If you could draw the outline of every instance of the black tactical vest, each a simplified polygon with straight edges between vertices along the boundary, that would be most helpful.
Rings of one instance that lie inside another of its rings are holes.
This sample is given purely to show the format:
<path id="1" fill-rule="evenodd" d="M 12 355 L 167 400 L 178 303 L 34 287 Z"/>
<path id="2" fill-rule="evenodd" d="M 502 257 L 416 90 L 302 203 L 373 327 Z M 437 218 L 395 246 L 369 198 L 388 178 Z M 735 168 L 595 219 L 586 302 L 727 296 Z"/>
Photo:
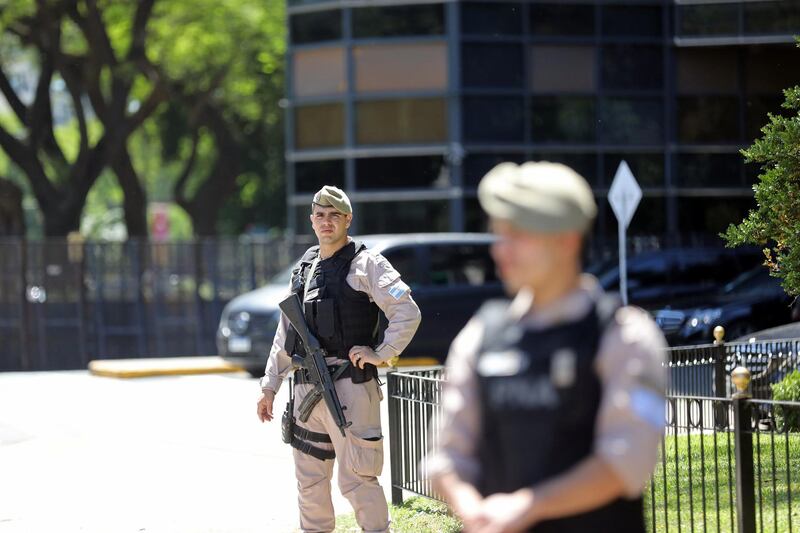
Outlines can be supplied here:
<path id="1" fill-rule="evenodd" d="M 485 337 L 476 363 L 481 401 L 482 436 L 478 448 L 482 474 L 477 488 L 485 496 L 496 493 L 507 493 L 545 481 L 565 472 L 592 453 L 595 434 L 595 421 L 601 397 L 601 384 L 593 367 L 602 334 L 619 305 L 616 299 L 603 296 L 586 317 L 575 322 L 558 325 L 546 330 L 531 332 L 506 320 L 508 303 L 491 302 L 478 312 L 485 326 Z M 618 499 L 599 509 L 570 517 L 540 523 L 530 530 L 537 533 L 562 532 L 599 532 L 644 533 L 642 501 Z"/>
<path id="2" fill-rule="evenodd" d="M 319 246 L 312 247 L 304 254 L 292 275 L 292 292 L 298 294 L 302 301 L 308 276 L 312 276 L 308 286 L 308 292 L 304 301 L 304 314 L 310 330 L 318 339 L 329 355 L 346 359 L 351 346 L 359 345 L 375 347 L 379 340 L 379 326 L 380 309 L 366 294 L 350 287 L 346 280 L 352 260 L 367 247 L 361 243 L 350 242 L 329 258 L 319 261 L 314 273 L 309 272 L 319 253 Z M 293 328 L 289 328 L 285 347 L 290 354 L 305 355 L 305 350 Z"/>

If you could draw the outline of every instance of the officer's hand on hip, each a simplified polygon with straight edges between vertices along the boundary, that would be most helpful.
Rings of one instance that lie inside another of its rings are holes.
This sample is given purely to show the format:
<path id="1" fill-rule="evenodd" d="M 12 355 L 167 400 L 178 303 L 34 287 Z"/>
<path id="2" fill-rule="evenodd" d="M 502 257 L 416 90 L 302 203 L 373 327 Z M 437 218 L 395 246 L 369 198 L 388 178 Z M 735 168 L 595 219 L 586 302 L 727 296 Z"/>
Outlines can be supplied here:
<path id="1" fill-rule="evenodd" d="M 353 346 L 348 353 L 351 363 L 359 368 L 363 369 L 366 363 L 370 363 L 377 366 L 381 365 L 383 362 L 371 347 L 367 346 Z"/>
<path id="2" fill-rule="evenodd" d="M 264 390 L 258 400 L 257 405 L 257 414 L 261 422 L 270 421 L 273 419 L 273 407 L 275 395 L 275 392 L 270 390 Z"/>

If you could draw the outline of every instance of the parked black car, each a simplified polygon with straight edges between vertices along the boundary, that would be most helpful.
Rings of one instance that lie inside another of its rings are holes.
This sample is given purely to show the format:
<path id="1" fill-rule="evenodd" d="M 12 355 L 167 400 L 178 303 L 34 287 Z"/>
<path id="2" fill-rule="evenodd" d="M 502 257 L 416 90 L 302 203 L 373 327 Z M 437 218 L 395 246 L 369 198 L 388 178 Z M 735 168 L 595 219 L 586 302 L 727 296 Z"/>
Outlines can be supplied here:
<path id="1" fill-rule="evenodd" d="M 416 335 L 400 358 L 405 361 L 421 358 L 443 362 L 453 339 L 483 302 L 489 299 L 504 297 L 502 286 L 495 273 L 495 266 L 488 250 L 494 238 L 486 234 L 403 234 L 354 237 L 386 257 L 401 274 L 405 282 L 412 288 L 413 296 L 422 313 L 422 322 Z M 217 333 L 217 348 L 222 357 L 245 368 L 255 376 L 262 375 L 279 317 L 278 303 L 287 291 L 293 265 L 276 277 L 266 286 L 239 296 L 231 301 L 223 310 Z"/>
<path id="2" fill-rule="evenodd" d="M 730 281 L 740 274 L 749 270 L 763 261 L 763 253 L 753 248 L 722 248 L 705 247 L 701 248 L 677 248 L 646 252 L 630 257 L 627 262 L 627 285 L 629 302 L 647 309 L 658 309 L 676 301 L 689 301 L 702 302 L 706 296 L 714 293 L 725 283 Z M 602 287 L 608 292 L 620 291 L 619 267 L 616 260 L 610 260 L 605 262 L 591 266 L 587 270 L 597 276 Z"/>
<path id="3" fill-rule="evenodd" d="M 664 333 L 670 345 L 681 345 L 707 343 L 713 342 L 713 330 L 718 324 L 726 329 L 725 338 L 730 339 L 740 338 L 751 332 L 791 322 L 793 319 L 792 298 L 787 295 L 776 278 L 772 277 L 766 267 L 758 266 L 734 279 L 713 296 L 706 297 L 701 305 L 695 304 L 688 306 L 677 305 L 660 309 L 654 313 L 656 321 Z"/>

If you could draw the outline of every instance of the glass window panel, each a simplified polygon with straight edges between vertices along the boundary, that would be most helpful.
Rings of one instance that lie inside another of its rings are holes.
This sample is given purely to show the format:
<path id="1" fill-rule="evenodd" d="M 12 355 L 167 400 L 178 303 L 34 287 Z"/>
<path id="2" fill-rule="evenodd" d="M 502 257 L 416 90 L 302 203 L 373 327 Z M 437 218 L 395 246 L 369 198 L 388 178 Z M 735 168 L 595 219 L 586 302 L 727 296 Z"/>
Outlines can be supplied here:
<path id="1" fill-rule="evenodd" d="M 525 158 L 523 154 L 495 153 L 490 154 L 470 154 L 465 157 L 463 163 L 463 170 L 462 181 L 465 188 L 477 188 L 480 181 L 490 170 L 499 164 L 505 162 L 513 162 L 519 164 L 524 162 Z"/>
<path id="2" fill-rule="evenodd" d="M 299 107 L 295 108 L 295 143 L 297 149 L 334 146 L 340 146 L 344 144 L 344 106 L 340 103 L 332 103 Z"/>
<path id="3" fill-rule="evenodd" d="M 743 157 L 737 153 L 723 154 L 705 154 L 677 154 L 676 159 L 676 175 L 674 181 L 675 185 L 681 187 L 743 187 L 742 176 Z"/>
<path id="4" fill-rule="evenodd" d="M 662 8 L 658 6 L 607 5 L 602 7 L 601 16 L 603 34 L 609 36 L 658 37 L 662 36 Z"/>
<path id="5" fill-rule="evenodd" d="M 294 15 L 290 15 L 291 42 L 294 44 L 300 44 L 341 39 L 341 10 L 328 10 L 324 11 Z"/>
<path id="6" fill-rule="evenodd" d="M 449 169 L 441 156 L 417 156 L 415 157 L 386 157 L 364 158 L 356 160 L 356 182 L 358 190 L 414 188 L 444 188 L 450 185 Z"/>
<path id="7" fill-rule="evenodd" d="M 463 203 L 464 209 L 464 218 L 465 230 L 468 232 L 485 232 L 489 231 L 489 221 L 488 217 L 481 207 L 477 198 L 471 197 L 464 199 Z"/>
<path id="8" fill-rule="evenodd" d="M 785 88 L 791 87 L 800 83 L 800 51 L 793 45 L 784 45 L 782 46 L 756 46 L 747 48 L 745 54 L 745 85 L 747 93 L 757 93 L 764 94 L 773 93 L 779 96 Z"/>
<path id="9" fill-rule="evenodd" d="M 562 92 L 575 92 L 592 93 L 596 90 L 595 63 L 595 48 L 584 46 L 532 46 L 530 52 L 530 85 L 533 93 Z"/>
<path id="10" fill-rule="evenodd" d="M 783 97 L 779 95 L 749 95 L 747 99 L 745 112 L 746 122 L 746 141 L 750 142 L 762 136 L 761 130 L 769 121 L 767 114 L 786 114 L 789 112 L 782 108 Z"/>
<path id="11" fill-rule="evenodd" d="M 738 54 L 736 48 L 679 48 L 676 52 L 678 94 L 713 94 L 736 93 L 739 81 Z"/>
<path id="12" fill-rule="evenodd" d="M 593 97 L 571 96 L 538 96 L 531 99 L 532 111 L 532 138 L 537 142 L 593 142 L 595 138 L 595 101 Z"/>
<path id="13" fill-rule="evenodd" d="M 444 6 L 440 4 L 423 4 L 421 5 L 389 6 L 369 7 L 354 9 L 352 13 L 353 23 L 353 34 L 355 38 L 365 38 L 416 35 L 444 35 Z"/>
<path id="14" fill-rule="evenodd" d="M 523 98 L 503 97 L 463 97 L 463 112 L 462 116 L 465 140 L 469 142 L 522 142 L 524 137 Z"/>
<path id="15" fill-rule="evenodd" d="M 641 187 L 665 187 L 664 172 L 664 158 L 663 154 L 648 154 L 630 153 L 626 154 L 618 153 L 608 153 L 604 155 L 604 175 L 605 183 L 608 187 L 612 183 L 621 161 L 625 160 L 632 172 L 635 178 Z"/>
<path id="16" fill-rule="evenodd" d="M 466 2 L 462 3 L 461 12 L 462 33 L 468 35 L 516 35 L 522 33 L 522 5 L 518 3 L 482 3 Z"/>
<path id="17" fill-rule="evenodd" d="M 365 101 L 356 103 L 357 127 L 356 137 L 359 144 L 368 144 L 417 143 L 447 141 L 447 106 L 443 99 L 431 98 L 429 99 L 399 100 Z"/>
<path id="18" fill-rule="evenodd" d="M 451 244 L 449 245 L 432 245 L 429 250 L 430 257 L 429 276 L 432 285 L 441 286 L 480 286 L 498 281 L 494 262 L 490 254 L 489 245 L 471 244 Z"/>
<path id="19" fill-rule="evenodd" d="M 401 276 L 404 282 L 413 288 L 417 287 L 422 283 L 421 268 L 417 255 L 418 250 L 414 245 L 397 248 L 391 248 L 381 254 L 385 257 L 394 268 Z"/>
<path id="20" fill-rule="evenodd" d="M 532 4 L 530 8 L 530 26 L 532 34 L 538 36 L 590 36 L 595 34 L 595 9 L 593 5 L 567 4 Z"/>
<path id="21" fill-rule="evenodd" d="M 601 103 L 601 118 L 600 126 L 602 140 L 611 144 L 660 144 L 663 139 L 663 107 L 660 99 L 642 99 L 608 98 Z"/>
<path id="22" fill-rule="evenodd" d="M 365 229 L 361 232 L 365 234 L 393 233 L 444 232 L 450 230 L 449 217 L 449 201 L 394 201 L 392 202 L 357 202 L 353 212 L 363 223 L 360 227 Z"/>
<path id="23" fill-rule="evenodd" d="M 784 0 L 782 1 L 756 2 L 748 2 L 743 4 L 744 14 L 744 32 L 748 34 L 796 34 L 800 32 L 800 4 L 795 0 Z"/>
<path id="24" fill-rule="evenodd" d="M 663 82 L 663 52 L 661 47 L 645 46 L 623 46 L 615 45 L 603 47 L 602 72 L 603 88 L 613 90 L 657 90 L 662 88 Z"/>
<path id="25" fill-rule="evenodd" d="M 295 96 L 302 97 L 337 94 L 343 93 L 346 89 L 346 81 L 344 57 L 344 50 L 340 47 L 306 50 L 301 49 L 293 51 L 293 84 Z"/>
<path id="26" fill-rule="evenodd" d="M 701 96 L 697 97 L 683 96 L 677 98 L 678 116 L 678 141 L 686 143 L 736 142 L 740 139 L 739 124 L 739 101 L 737 96 Z"/>
<path id="27" fill-rule="evenodd" d="M 523 83 L 522 46 L 517 44 L 464 44 L 462 48 L 462 79 L 465 87 L 478 87 L 521 88 Z"/>
<path id="28" fill-rule="evenodd" d="M 442 43 L 433 43 L 429 44 L 417 44 L 358 46 L 352 50 L 355 63 L 355 78 L 356 90 L 360 92 L 381 91 L 430 90 L 445 90 L 447 86 L 447 66 L 446 45 Z"/>
<path id="29" fill-rule="evenodd" d="M 537 161 L 547 161 L 557 163 L 561 163 L 573 169 L 587 180 L 593 187 L 598 185 L 597 172 L 597 158 L 596 154 L 584 153 L 563 153 L 545 152 L 537 151 L 532 154 L 532 160 Z"/>
<path id="30" fill-rule="evenodd" d="M 322 160 L 320 161 L 298 162 L 294 166 L 295 174 L 295 188 L 298 193 L 314 193 L 323 187 L 323 185 L 333 185 L 343 189 L 345 185 L 345 168 L 343 160 Z"/>
<path id="31" fill-rule="evenodd" d="M 739 197 L 693 197 L 691 198 L 681 198 L 678 202 L 678 216 L 681 233 L 698 233 L 716 236 L 727 229 L 730 224 L 740 223 L 747 214 L 749 210 L 755 207 L 752 199 Z"/>
<path id="32" fill-rule="evenodd" d="M 710 4 L 708 5 L 687 5 L 677 6 L 678 11 L 677 34 L 684 37 L 719 35 L 735 35 L 738 31 L 738 16 L 736 4 Z"/>

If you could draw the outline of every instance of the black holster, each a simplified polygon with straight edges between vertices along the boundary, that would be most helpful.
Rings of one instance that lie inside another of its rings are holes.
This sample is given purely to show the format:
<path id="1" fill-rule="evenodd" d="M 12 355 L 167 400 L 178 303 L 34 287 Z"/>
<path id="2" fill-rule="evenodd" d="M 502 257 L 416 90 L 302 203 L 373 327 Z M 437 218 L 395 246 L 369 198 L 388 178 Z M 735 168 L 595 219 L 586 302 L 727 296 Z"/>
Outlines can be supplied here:
<path id="1" fill-rule="evenodd" d="M 358 384 L 367 382 L 378 377 L 377 367 L 372 364 L 366 363 L 362 369 L 355 365 L 352 365 L 351 371 L 351 379 L 354 384 Z"/>
<path id="2" fill-rule="evenodd" d="M 284 443 L 291 444 L 294 428 L 295 419 L 293 415 L 294 407 L 294 396 L 292 379 L 289 380 L 290 393 L 290 397 L 285 410 L 282 416 L 281 424 L 282 440 Z"/>

